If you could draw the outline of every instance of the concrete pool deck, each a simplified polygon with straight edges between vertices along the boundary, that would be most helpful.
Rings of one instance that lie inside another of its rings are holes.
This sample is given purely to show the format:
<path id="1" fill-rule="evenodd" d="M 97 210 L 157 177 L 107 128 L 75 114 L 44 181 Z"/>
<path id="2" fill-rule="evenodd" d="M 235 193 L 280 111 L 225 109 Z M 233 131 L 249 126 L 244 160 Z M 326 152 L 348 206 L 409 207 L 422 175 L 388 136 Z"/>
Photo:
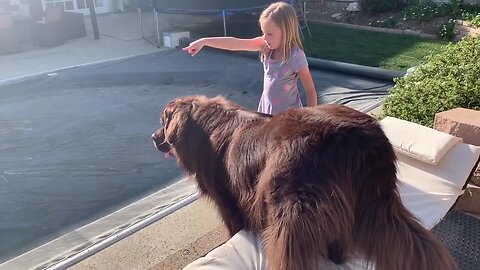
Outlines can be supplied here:
<path id="1" fill-rule="evenodd" d="M 205 254 L 228 239 L 228 234 L 222 225 L 215 208 L 211 203 L 203 199 L 200 199 L 178 210 L 155 223 L 145 228 L 69 268 L 74 270 L 101 269 L 153 269 L 157 270 L 166 269 L 180 269 L 195 259 Z"/>

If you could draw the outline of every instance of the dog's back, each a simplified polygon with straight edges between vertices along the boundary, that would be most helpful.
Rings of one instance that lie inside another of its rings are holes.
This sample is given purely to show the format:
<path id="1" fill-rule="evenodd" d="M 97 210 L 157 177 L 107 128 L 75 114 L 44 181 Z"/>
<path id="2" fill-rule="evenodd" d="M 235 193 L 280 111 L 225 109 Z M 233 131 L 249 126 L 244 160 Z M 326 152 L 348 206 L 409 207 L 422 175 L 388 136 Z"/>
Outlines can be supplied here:
<path id="1" fill-rule="evenodd" d="M 393 149 L 378 123 L 374 118 L 344 106 L 336 105 L 327 105 L 316 108 L 306 108 L 287 111 L 274 117 L 269 121 L 258 125 L 262 130 L 251 134 L 265 134 L 262 140 L 256 137 L 242 139 L 258 142 L 254 144 L 241 143 L 246 147 L 235 150 L 247 153 L 260 152 L 259 158 L 265 160 L 253 164 L 262 164 L 263 168 L 257 168 L 259 175 L 246 174 L 242 177 L 251 179 L 248 183 L 257 185 L 249 190 L 255 192 L 254 203 L 248 201 L 241 203 L 244 212 L 249 214 L 249 223 L 263 236 L 267 258 L 271 269 L 317 269 L 319 256 L 327 257 L 337 263 L 342 263 L 349 256 L 361 253 L 379 269 L 399 270 L 408 269 L 456 269 L 455 263 L 444 246 L 438 242 L 433 235 L 421 226 L 402 204 L 397 192 L 395 158 Z M 250 198 L 244 189 L 238 198 Z M 238 167 L 241 161 L 233 159 L 231 163 Z M 252 171 L 244 167 L 245 172 Z"/>

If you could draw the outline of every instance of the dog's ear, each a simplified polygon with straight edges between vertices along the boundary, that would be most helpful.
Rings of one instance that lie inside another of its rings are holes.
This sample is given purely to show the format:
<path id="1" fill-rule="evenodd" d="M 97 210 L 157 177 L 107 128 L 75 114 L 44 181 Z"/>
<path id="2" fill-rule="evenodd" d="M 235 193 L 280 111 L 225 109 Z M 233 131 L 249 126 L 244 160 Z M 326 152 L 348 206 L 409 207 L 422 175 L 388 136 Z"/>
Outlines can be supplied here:
<path id="1" fill-rule="evenodd" d="M 186 127 L 188 120 L 191 116 L 191 112 L 194 106 L 193 104 L 188 104 L 188 106 L 168 106 L 164 111 L 164 130 L 165 138 L 168 143 L 173 146 L 178 142 L 181 135 L 184 131 Z M 180 105 L 186 105 L 185 103 Z"/>

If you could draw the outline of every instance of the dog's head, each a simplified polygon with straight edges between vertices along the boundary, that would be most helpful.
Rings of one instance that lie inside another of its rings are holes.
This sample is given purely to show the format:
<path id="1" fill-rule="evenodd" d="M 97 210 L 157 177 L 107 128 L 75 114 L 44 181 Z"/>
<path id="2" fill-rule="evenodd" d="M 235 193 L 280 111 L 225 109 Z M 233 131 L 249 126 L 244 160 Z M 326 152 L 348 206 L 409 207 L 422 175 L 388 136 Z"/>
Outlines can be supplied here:
<path id="1" fill-rule="evenodd" d="M 243 119 L 261 118 L 266 117 L 255 112 L 249 112 L 242 107 L 221 97 L 209 98 L 205 96 L 188 96 L 173 100 L 166 105 L 160 117 L 160 121 L 161 127 L 152 134 L 152 139 L 156 148 L 168 156 L 173 156 L 183 163 L 188 162 L 181 159 L 192 159 L 188 157 L 206 153 L 209 146 L 214 153 L 216 149 L 213 145 L 226 136 L 230 136 L 233 131 Z M 230 121 L 235 118 L 236 125 Z"/>
<path id="2" fill-rule="evenodd" d="M 176 156 L 175 147 L 184 140 L 184 136 L 186 135 L 189 121 L 191 121 L 194 110 L 197 106 L 197 101 L 202 97 L 186 97 L 182 98 L 176 99 L 168 103 L 160 116 L 160 120 L 161 128 L 157 129 L 151 136 L 151 137 L 156 148 L 167 155 L 171 155 Z"/>

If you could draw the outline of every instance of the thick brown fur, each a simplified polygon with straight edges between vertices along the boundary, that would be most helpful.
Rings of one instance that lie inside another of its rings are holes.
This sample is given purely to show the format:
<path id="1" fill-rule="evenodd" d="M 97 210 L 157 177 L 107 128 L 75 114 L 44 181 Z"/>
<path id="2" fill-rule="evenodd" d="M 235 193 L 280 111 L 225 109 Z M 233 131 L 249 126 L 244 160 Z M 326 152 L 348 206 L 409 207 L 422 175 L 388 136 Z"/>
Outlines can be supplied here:
<path id="1" fill-rule="evenodd" d="M 457 269 L 456 265 L 448 251 L 429 231 L 424 228 L 401 203 L 397 189 L 395 155 L 391 145 L 375 119 L 365 114 L 341 105 L 327 105 L 286 111 L 273 117 L 250 111 L 220 97 L 210 99 L 203 96 L 190 96 L 171 101 L 162 113 L 161 120 L 164 126 L 151 135 L 158 149 L 164 152 L 172 152 L 188 175 L 194 175 L 202 194 L 214 201 L 231 235 L 242 229 L 252 230 L 262 236 L 269 270 L 317 270 L 321 256 L 338 263 L 342 263 L 351 256 L 362 256 L 381 270 L 404 270 Z"/>

